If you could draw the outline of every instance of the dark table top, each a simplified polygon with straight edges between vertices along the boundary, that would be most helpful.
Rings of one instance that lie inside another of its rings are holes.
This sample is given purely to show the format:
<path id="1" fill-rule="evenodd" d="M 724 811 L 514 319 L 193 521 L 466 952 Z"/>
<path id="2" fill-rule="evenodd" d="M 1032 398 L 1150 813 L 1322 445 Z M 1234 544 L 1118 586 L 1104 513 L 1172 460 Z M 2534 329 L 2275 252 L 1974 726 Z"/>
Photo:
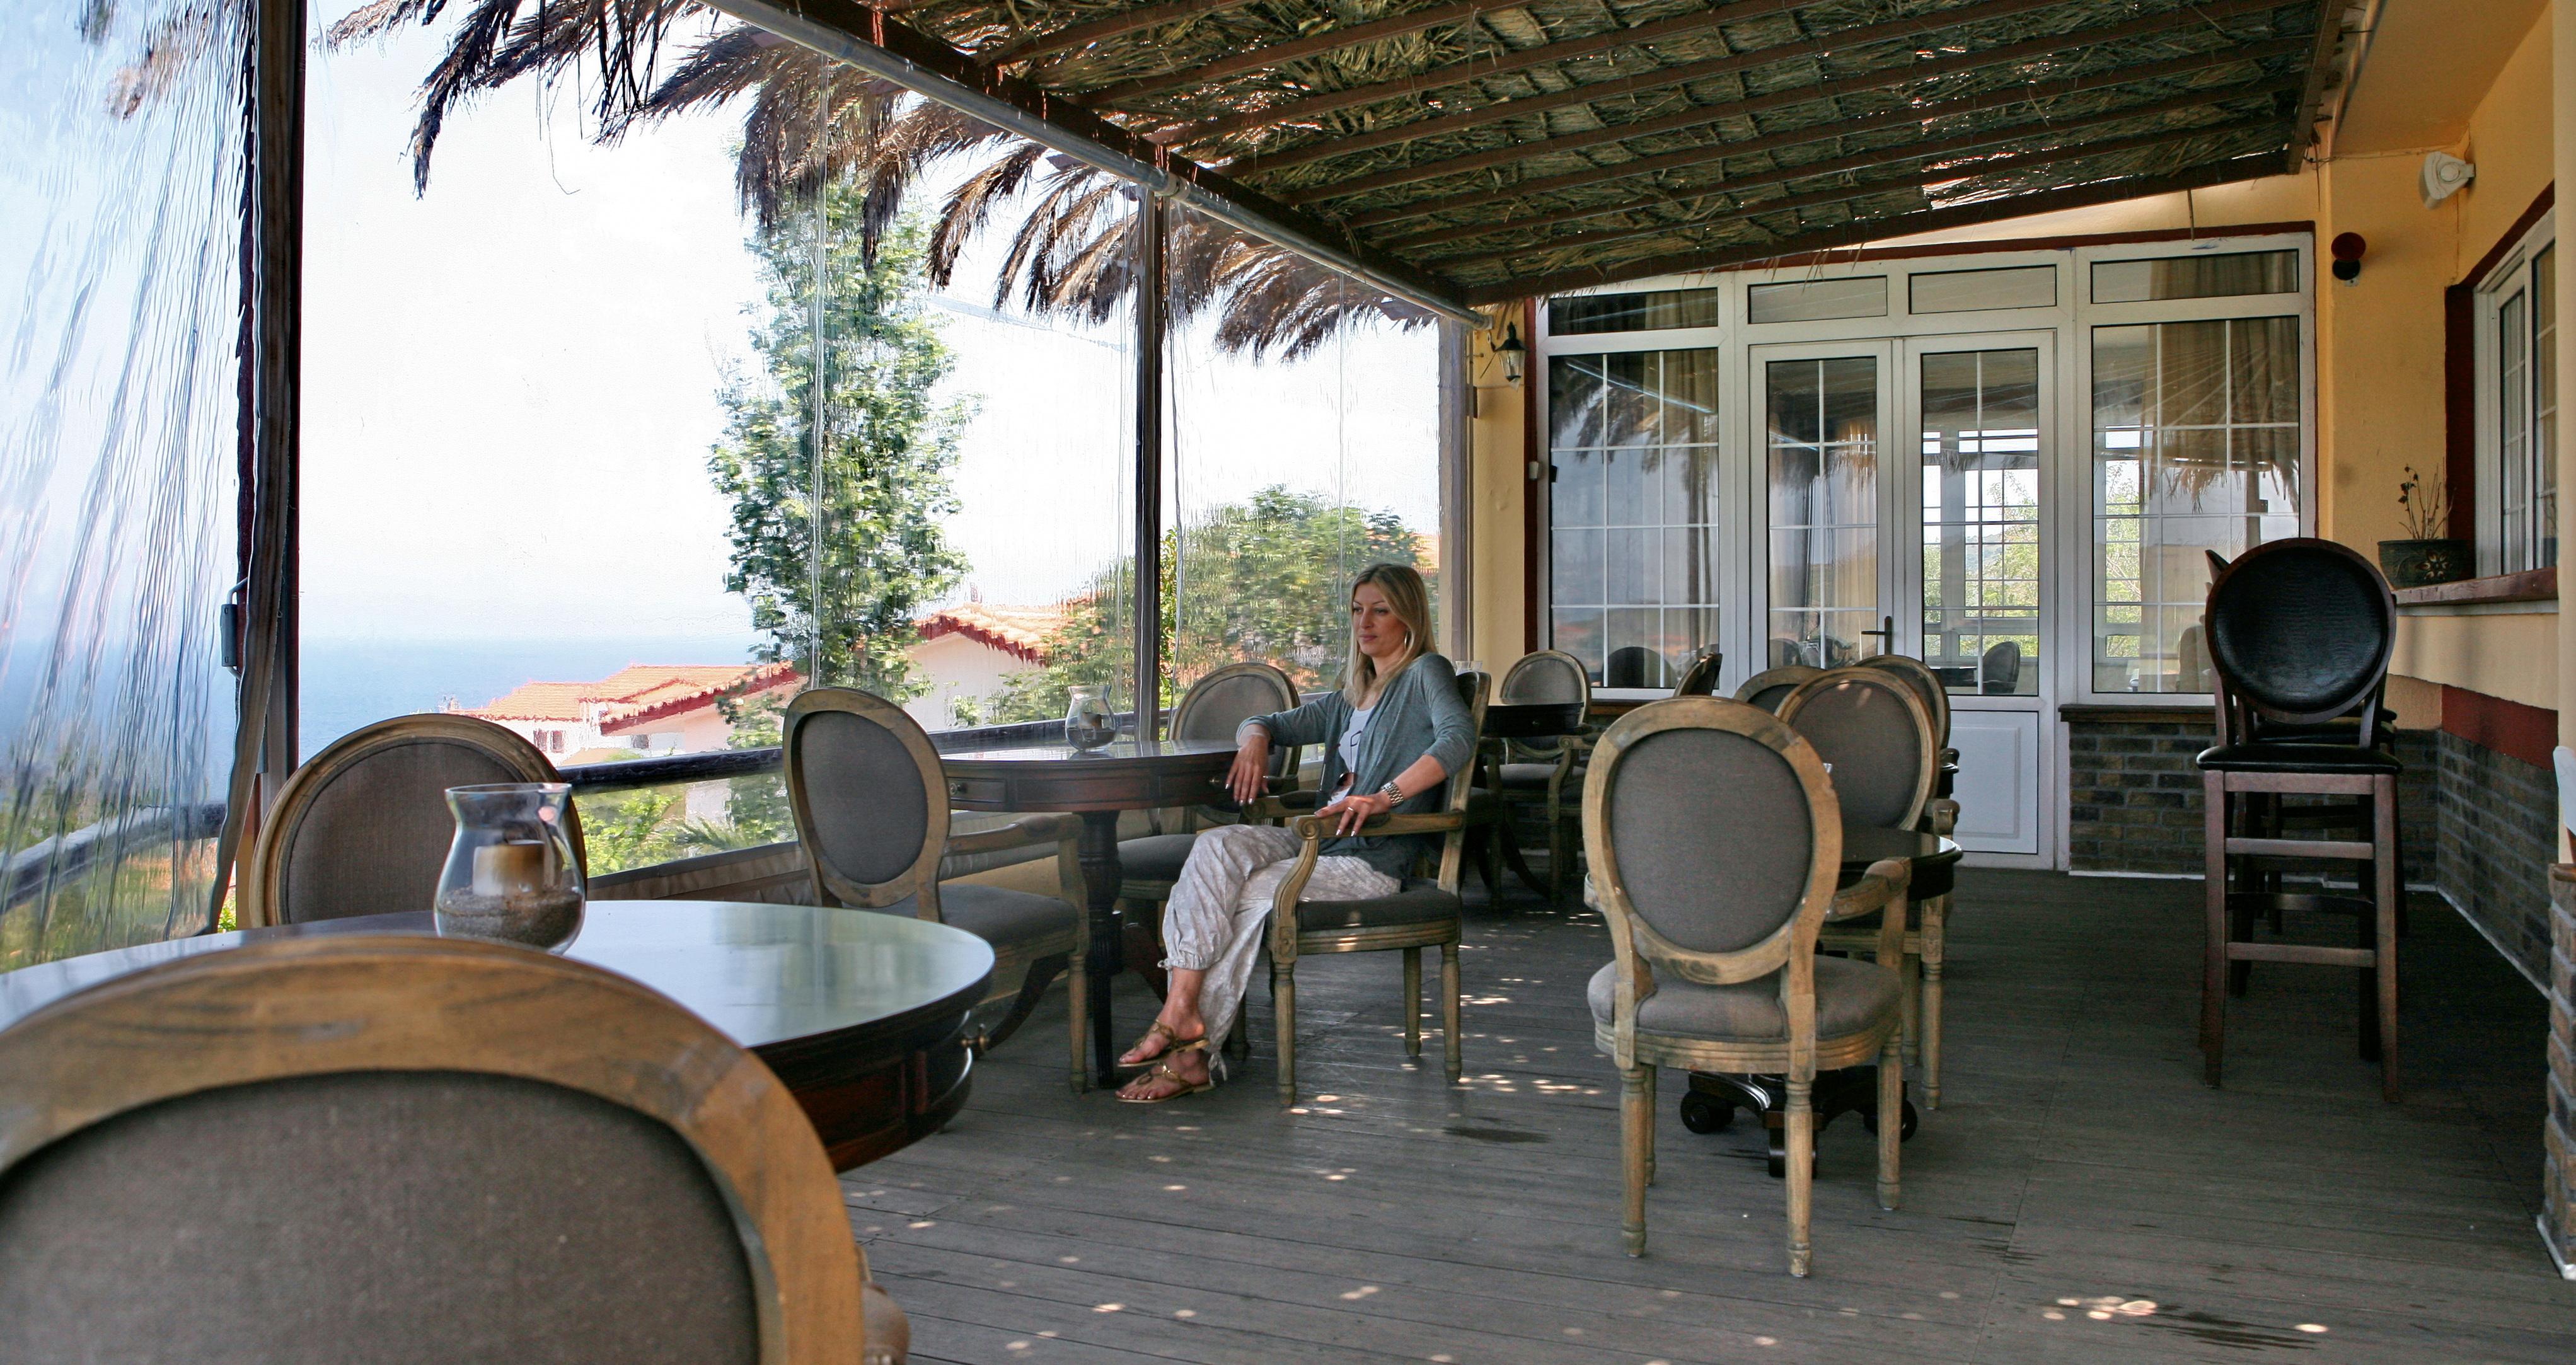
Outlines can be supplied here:
<path id="1" fill-rule="evenodd" d="M 793 905 L 679 900 L 591 901 L 581 930 L 564 955 L 622 974 L 672 998 L 743 1046 L 755 1049 L 803 1042 L 908 1016 L 964 1011 L 979 999 L 994 965 L 993 952 L 979 937 L 955 928 L 897 915 Z M 64 995 L 144 967 L 257 939 L 343 933 L 433 934 L 429 912 L 349 918 L 180 939 L 40 964 L 0 974 L 0 1028 Z"/>
<path id="2" fill-rule="evenodd" d="M 1492 738 L 1537 738 L 1567 735 L 1581 730 L 1585 722 L 1584 705 L 1580 702 L 1490 702 L 1484 713 L 1483 734 Z"/>
<path id="3" fill-rule="evenodd" d="M 1869 863 L 1890 858 L 1909 860 L 1918 866 L 1955 864 L 1964 852 L 1954 840 L 1913 830 L 1846 825 L 1843 832 L 1843 863 L 1848 868 L 1865 868 Z"/>
<path id="4" fill-rule="evenodd" d="M 994 747 L 940 753 L 941 762 L 948 766 L 1041 763 L 1183 765 L 1195 766 L 1217 756 L 1230 760 L 1237 748 L 1231 741 L 1145 740 L 1124 737 L 1100 748 L 1084 750 L 1060 741 Z"/>
<path id="5" fill-rule="evenodd" d="M 1231 742 L 1170 740 L 1146 741 L 1128 738 L 1088 751 L 1060 742 L 1005 746 L 941 753 L 952 806 L 983 811 L 1063 811 L 1084 813 L 1105 822 L 1116 811 L 1202 804 L 1229 806 L 1221 781 L 1237 750 Z"/>

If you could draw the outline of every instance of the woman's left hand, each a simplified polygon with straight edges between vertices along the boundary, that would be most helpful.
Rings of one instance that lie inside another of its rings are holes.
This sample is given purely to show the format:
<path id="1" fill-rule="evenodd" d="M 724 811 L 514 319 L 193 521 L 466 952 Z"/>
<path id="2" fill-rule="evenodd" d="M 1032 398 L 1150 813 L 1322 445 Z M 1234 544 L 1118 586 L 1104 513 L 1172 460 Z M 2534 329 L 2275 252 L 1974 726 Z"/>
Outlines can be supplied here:
<path id="1" fill-rule="evenodd" d="M 1348 796 L 1316 812 L 1319 816 L 1338 817 L 1334 830 L 1339 836 L 1356 833 L 1367 821 L 1392 810 L 1395 804 L 1391 799 L 1381 794 L 1370 793 Z"/>

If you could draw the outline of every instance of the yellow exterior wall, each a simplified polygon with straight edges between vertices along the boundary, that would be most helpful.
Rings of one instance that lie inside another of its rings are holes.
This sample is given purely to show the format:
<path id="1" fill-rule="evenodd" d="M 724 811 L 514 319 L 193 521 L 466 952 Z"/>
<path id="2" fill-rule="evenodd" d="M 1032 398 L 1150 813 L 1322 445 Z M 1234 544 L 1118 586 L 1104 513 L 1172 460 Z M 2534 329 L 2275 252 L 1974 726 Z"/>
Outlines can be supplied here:
<path id="1" fill-rule="evenodd" d="M 2477 165 L 2478 175 L 2444 206 L 2457 208 L 2458 253 L 2453 278 L 2461 279 L 2504 235 L 2553 177 L 2551 56 L 2554 31 L 2551 14 L 2545 10 L 2471 115 L 2465 143 L 2445 149 Z"/>
<path id="2" fill-rule="evenodd" d="M 1504 309 L 1494 326 L 1471 338 L 1469 363 L 1474 402 L 1471 424 L 1472 572 L 1470 656 L 1498 675 L 1524 653 L 1526 600 L 1524 592 L 1526 463 L 1530 457 L 1524 450 L 1524 387 L 1509 384 L 1491 348 L 1504 337 L 1504 323 L 1519 326 L 1524 321 L 1520 307 Z M 1530 364 L 1522 385 L 1539 382 L 1539 367 Z"/>

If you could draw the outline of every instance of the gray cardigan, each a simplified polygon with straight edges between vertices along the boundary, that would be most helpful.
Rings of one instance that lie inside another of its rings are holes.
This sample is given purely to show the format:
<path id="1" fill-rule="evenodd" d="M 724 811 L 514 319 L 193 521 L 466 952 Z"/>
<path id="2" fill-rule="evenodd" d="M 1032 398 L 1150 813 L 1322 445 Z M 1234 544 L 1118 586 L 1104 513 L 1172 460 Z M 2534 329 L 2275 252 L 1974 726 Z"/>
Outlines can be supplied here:
<path id="1" fill-rule="evenodd" d="M 1469 710 L 1459 696 L 1455 670 L 1447 658 L 1431 652 L 1419 657 L 1382 687 L 1360 745 L 1355 792 L 1375 792 L 1426 754 L 1439 762 L 1452 776 L 1470 761 L 1476 739 Z M 1237 734 L 1257 725 L 1267 730 L 1274 744 L 1325 746 L 1321 793 L 1333 793 L 1343 774 L 1338 745 L 1354 708 L 1338 689 L 1292 709 L 1247 719 Z M 1323 843 L 1326 855 L 1357 857 L 1400 881 L 1411 875 L 1417 857 L 1438 845 L 1437 835 L 1338 837 Z M 1406 814 L 1439 813 L 1447 787 L 1446 781 L 1431 790 L 1414 794 L 1397 809 Z"/>

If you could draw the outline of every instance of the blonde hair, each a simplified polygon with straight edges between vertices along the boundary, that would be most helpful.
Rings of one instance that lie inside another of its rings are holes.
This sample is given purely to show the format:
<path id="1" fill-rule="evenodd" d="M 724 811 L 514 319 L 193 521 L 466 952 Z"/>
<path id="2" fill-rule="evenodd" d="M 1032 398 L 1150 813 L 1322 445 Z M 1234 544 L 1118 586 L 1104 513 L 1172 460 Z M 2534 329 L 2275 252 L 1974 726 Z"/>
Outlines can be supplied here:
<path id="1" fill-rule="evenodd" d="M 1376 563 L 1362 570 L 1350 586 L 1353 597 L 1361 586 L 1376 586 L 1407 631 L 1406 648 L 1400 659 L 1390 667 L 1385 677 L 1391 678 L 1432 649 L 1429 592 L 1422 575 L 1411 566 L 1392 563 Z M 1354 707 L 1366 703 L 1385 681 L 1378 675 L 1376 661 L 1362 652 L 1357 630 L 1353 630 L 1342 692 Z"/>

